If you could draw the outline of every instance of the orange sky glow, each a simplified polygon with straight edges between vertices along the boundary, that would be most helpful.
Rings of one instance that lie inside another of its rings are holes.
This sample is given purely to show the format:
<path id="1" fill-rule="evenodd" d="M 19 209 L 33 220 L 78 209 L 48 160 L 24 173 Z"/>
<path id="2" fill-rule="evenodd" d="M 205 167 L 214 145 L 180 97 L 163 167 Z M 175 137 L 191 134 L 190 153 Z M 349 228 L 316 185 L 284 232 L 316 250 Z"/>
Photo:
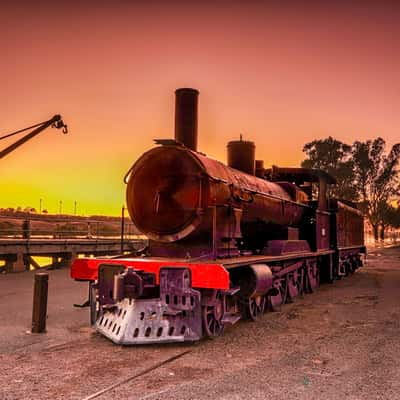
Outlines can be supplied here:
<path id="1" fill-rule="evenodd" d="M 349 143 L 381 136 L 391 145 L 399 140 L 400 112 L 400 8 L 397 2 L 369 2 L 314 2 L 256 1 L 100 1 L 75 2 L 2 2 L 0 17 L 0 45 L 2 57 L 0 65 L 0 135 L 61 114 L 71 133 L 64 135 L 59 130 L 49 129 L 0 161 L 0 207 L 32 206 L 38 209 L 40 198 L 44 207 L 54 214 L 59 208 L 59 201 L 63 201 L 63 212 L 72 213 L 76 200 L 79 214 L 102 214 L 119 215 L 125 198 L 124 174 L 139 155 L 153 146 L 153 139 L 174 137 L 174 89 L 187 86 L 199 89 L 199 150 L 225 162 L 227 141 L 238 138 L 240 133 L 257 144 L 256 157 L 265 160 L 266 165 L 298 166 L 303 157 L 303 143 L 330 135 Z M 0 150 L 15 139 L 0 142 Z"/>

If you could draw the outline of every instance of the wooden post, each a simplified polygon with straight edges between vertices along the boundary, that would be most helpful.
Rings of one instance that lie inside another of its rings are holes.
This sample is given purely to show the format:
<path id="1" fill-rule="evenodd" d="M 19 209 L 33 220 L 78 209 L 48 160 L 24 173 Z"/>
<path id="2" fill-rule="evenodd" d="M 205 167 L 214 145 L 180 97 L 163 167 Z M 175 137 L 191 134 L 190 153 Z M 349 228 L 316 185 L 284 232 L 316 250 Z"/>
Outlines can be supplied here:
<path id="1" fill-rule="evenodd" d="M 34 288 L 33 301 L 32 324 L 32 333 L 42 333 L 46 331 L 47 306 L 48 290 L 48 273 L 45 272 L 35 273 Z"/>

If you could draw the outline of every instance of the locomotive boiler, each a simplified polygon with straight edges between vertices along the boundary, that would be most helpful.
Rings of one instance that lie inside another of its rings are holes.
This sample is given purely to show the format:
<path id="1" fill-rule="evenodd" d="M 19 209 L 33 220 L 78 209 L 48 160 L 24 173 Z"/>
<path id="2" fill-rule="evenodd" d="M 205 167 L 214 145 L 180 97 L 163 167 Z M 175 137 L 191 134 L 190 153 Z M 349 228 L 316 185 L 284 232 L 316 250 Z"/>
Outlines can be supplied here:
<path id="1" fill-rule="evenodd" d="M 256 248 L 256 242 L 249 232 L 254 224 L 263 229 L 261 235 L 264 239 L 268 237 L 268 233 L 289 226 L 298 227 L 307 208 L 307 195 L 294 185 L 270 182 L 231 168 L 217 161 L 175 143 L 160 146 L 144 154 L 132 167 L 127 187 L 127 205 L 132 220 L 138 229 L 152 240 L 152 255 L 160 254 L 159 246 L 155 247 L 155 243 L 162 243 L 162 248 L 166 248 L 165 243 L 177 242 L 174 248 L 170 247 L 168 255 L 182 256 L 187 253 L 191 256 L 222 255 L 221 253 L 238 254 L 237 242 L 242 241 L 252 248 Z M 217 236 L 212 239 L 213 227 L 213 220 L 216 225 L 214 229 Z"/>
<path id="2" fill-rule="evenodd" d="M 361 255 L 365 250 L 362 233 L 362 215 L 355 208 L 327 196 L 327 186 L 335 183 L 335 179 L 323 171 L 298 168 L 278 168 L 264 169 L 263 161 L 255 159 L 255 144 L 241 139 L 228 142 L 228 166 L 197 151 L 197 117 L 198 91 L 190 88 L 176 90 L 175 139 L 156 139 L 157 146 L 143 154 L 132 166 L 125 177 L 127 206 L 132 220 L 136 226 L 150 240 L 147 249 L 115 258 L 89 259 L 76 259 L 70 272 L 73 278 L 90 281 L 91 295 L 91 321 L 98 331 L 117 343 L 128 344 L 198 340 L 204 336 L 213 337 L 221 334 L 225 326 L 233 324 L 242 317 L 254 320 L 267 309 L 275 310 L 300 294 L 313 291 L 322 279 L 329 281 L 354 272 L 361 264 Z"/>

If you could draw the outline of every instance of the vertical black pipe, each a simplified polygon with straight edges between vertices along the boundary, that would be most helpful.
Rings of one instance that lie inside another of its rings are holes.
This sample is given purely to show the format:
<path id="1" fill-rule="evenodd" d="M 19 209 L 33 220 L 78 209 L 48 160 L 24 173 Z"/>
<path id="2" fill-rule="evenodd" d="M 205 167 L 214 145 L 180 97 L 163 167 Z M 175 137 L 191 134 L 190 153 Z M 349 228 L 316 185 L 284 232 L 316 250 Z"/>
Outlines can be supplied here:
<path id="1" fill-rule="evenodd" d="M 197 145 L 198 113 L 198 97 L 199 93 L 198 90 L 190 88 L 180 88 L 175 91 L 176 98 L 175 105 L 175 140 L 181 143 L 188 148 L 197 152 Z"/>
<path id="2" fill-rule="evenodd" d="M 321 178 L 319 180 L 318 205 L 318 209 L 322 211 L 326 211 L 327 207 L 327 184 L 325 179 Z"/>
<path id="3" fill-rule="evenodd" d="M 46 331 L 47 306 L 48 290 L 48 273 L 44 272 L 40 272 L 35 274 L 34 285 L 33 303 L 32 322 L 32 333 L 42 333 Z"/>

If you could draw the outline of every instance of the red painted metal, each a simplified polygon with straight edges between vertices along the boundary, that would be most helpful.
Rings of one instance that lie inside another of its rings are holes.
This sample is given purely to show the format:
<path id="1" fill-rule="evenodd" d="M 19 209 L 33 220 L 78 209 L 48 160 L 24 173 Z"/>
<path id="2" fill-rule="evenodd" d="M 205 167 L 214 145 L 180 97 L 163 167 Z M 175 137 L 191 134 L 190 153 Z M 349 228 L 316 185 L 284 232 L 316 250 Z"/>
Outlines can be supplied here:
<path id="1" fill-rule="evenodd" d="M 192 274 L 192 287 L 196 288 L 213 289 L 229 289 L 229 276 L 228 272 L 221 264 L 207 263 L 201 263 L 179 262 L 166 260 L 160 261 L 160 260 L 136 258 L 117 259 L 85 258 L 78 258 L 73 263 L 71 267 L 71 278 L 78 280 L 86 280 L 93 281 L 97 279 L 98 275 L 98 268 L 101 263 L 124 265 L 126 268 L 131 267 L 151 273 L 155 273 L 156 277 L 156 283 L 159 284 L 159 273 L 161 268 L 166 267 L 186 267 L 190 269 Z"/>

